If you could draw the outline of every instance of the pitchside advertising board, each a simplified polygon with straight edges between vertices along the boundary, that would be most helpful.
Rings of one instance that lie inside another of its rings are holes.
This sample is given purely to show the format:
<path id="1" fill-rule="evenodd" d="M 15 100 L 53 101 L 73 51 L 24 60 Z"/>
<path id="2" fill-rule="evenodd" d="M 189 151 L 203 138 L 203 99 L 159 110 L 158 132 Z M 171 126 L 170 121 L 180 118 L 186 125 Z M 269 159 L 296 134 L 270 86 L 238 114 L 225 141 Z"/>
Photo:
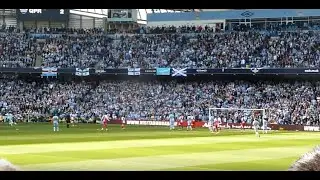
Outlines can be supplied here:
<path id="1" fill-rule="evenodd" d="M 143 125 L 150 126 L 168 126 L 170 125 L 169 121 L 156 121 L 138 120 L 128 120 L 127 119 L 126 124 L 131 125 L 140 125 L 145 126 Z M 240 129 L 241 127 L 241 125 L 237 123 L 235 123 L 229 124 L 223 123 L 219 126 L 223 128 L 227 128 Z M 197 128 L 204 127 L 208 127 L 208 124 L 205 122 L 198 122 L 198 121 L 194 123 L 194 127 Z M 252 125 L 251 124 L 247 124 L 243 127 L 246 129 L 252 129 Z M 187 126 L 187 122 L 185 120 L 182 124 L 182 126 L 186 127 Z M 177 124 L 179 123 L 175 122 L 175 126 L 179 125 Z"/>
<path id="2" fill-rule="evenodd" d="M 70 10 L 68 9 L 17 9 L 17 14 L 18 20 L 23 21 L 68 21 L 69 17 Z"/>
<path id="3" fill-rule="evenodd" d="M 293 125 L 289 125 L 273 124 L 269 124 L 268 126 L 268 130 L 275 130 L 296 131 L 310 131 L 319 132 L 320 130 L 320 126 L 313 126 Z M 126 124 L 128 125 L 145 126 L 168 126 L 170 125 L 169 121 L 164 121 L 144 120 L 126 120 Z M 239 129 L 241 128 L 241 124 L 239 123 L 223 123 L 219 126 L 223 129 Z M 194 129 L 195 128 L 208 128 L 208 124 L 206 122 L 198 121 L 193 124 Z M 122 124 L 122 120 L 116 119 L 118 120 L 113 120 L 108 123 L 112 124 Z M 244 127 L 246 129 L 253 129 L 252 125 L 250 124 L 245 124 Z M 183 128 L 187 126 L 187 122 L 185 120 L 182 124 Z M 175 122 L 175 126 L 179 126 L 177 122 Z"/>
<path id="4" fill-rule="evenodd" d="M 314 131 L 319 132 L 320 131 L 320 127 L 318 126 L 304 126 L 304 131 Z"/>
<path id="5" fill-rule="evenodd" d="M 320 131 L 320 127 L 318 126 L 313 126 L 293 125 L 289 125 L 273 124 L 269 124 L 268 127 L 269 130 L 277 130 L 296 131 L 311 131 L 318 132 Z M 128 120 L 127 119 L 126 124 L 131 125 L 151 126 L 168 126 L 170 125 L 169 121 L 161 121 L 133 120 Z M 219 125 L 221 128 L 232 129 L 240 129 L 242 124 L 238 123 L 223 123 Z M 208 126 L 207 122 L 203 122 L 199 121 L 201 122 L 195 122 L 194 125 L 195 128 L 207 128 Z M 246 129 L 253 129 L 253 126 L 250 124 L 245 124 L 244 127 Z M 185 120 L 182 125 L 183 127 L 187 127 L 187 123 Z M 179 125 L 177 124 L 179 123 L 175 122 L 175 126 Z"/>

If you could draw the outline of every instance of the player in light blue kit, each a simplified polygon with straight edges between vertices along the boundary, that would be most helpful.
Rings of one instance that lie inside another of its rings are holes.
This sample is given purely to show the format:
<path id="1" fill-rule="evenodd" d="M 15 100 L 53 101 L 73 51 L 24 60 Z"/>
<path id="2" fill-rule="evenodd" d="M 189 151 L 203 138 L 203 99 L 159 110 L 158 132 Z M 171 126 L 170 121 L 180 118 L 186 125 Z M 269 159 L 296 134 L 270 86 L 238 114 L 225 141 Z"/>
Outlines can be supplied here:
<path id="1" fill-rule="evenodd" d="M 55 108 L 52 110 L 53 119 L 52 117 L 53 126 L 53 130 L 54 132 L 59 131 L 59 110 Z"/>
<path id="2" fill-rule="evenodd" d="M 174 128 L 175 118 L 175 117 L 173 113 L 172 112 L 169 116 L 170 130 L 174 130 L 175 126 Z"/>
<path id="3" fill-rule="evenodd" d="M 5 118 L 7 122 L 8 122 L 10 126 L 14 126 L 15 127 L 14 125 L 16 124 L 14 121 L 14 117 L 12 113 L 10 112 L 8 113 L 7 113 Z M 20 130 L 18 129 L 16 128 L 16 130 Z"/>
<path id="4" fill-rule="evenodd" d="M 214 119 L 214 118 L 210 116 L 208 122 L 208 128 L 211 133 L 213 133 Z"/>
<path id="5" fill-rule="evenodd" d="M 263 133 L 267 134 L 268 132 L 268 122 L 266 118 L 264 118 L 263 123 L 262 130 L 263 128 Z"/>
<path id="6" fill-rule="evenodd" d="M 9 124 L 11 126 L 15 125 L 14 124 L 13 120 L 13 116 L 11 112 L 10 112 L 6 114 L 6 120 Z"/>
<path id="7" fill-rule="evenodd" d="M 59 117 L 57 116 L 53 116 L 52 120 L 53 122 L 53 131 L 59 131 Z"/>
<path id="8" fill-rule="evenodd" d="M 194 119 L 195 118 L 191 115 L 187 116 L 187 131 L 190 131 L 188 130 L 192 131 L 192 122 Z"/>
<path id="9" fill-rule="evenodd" d="M 260 124 L 255 118 L 252 124 L 255 132 L 255 133 L 257 137 L 260 137 L 260 135 L 258 131 L 259 127 L 259 123 Z"/>

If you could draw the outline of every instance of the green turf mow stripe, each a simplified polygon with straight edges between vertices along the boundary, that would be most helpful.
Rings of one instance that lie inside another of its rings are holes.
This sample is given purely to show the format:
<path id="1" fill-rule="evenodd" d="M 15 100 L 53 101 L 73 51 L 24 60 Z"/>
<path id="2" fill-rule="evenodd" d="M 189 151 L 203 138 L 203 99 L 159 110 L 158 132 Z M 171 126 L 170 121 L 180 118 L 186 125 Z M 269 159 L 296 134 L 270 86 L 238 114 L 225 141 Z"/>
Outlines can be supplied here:
<path id="1" fill-rule="evenodd" d="M 53 132 L 53 126 L 49 124 L 21 124 L 23 125 L 12 126 L 14 127 L 8 126 L 0 125 L 0 134 L 5 134 L 8 132 L 14 132 L 17 128 L 18 129 L 24 133 L 29 134 L 35 134 Z M 65 134 L 79 132 L 85 132 L 89 133 L 90 132 L 94 132 L 98 129 L 101 129 L 101 125 L 89 124 L 81 124 L 78 126 L 67 128 L 65 126 L 60 126 L 60 130 Z M 130 126 L 132 125 L 128 126 L 131 132 L 151 132 L 155 129 L 157 129 L 157 131 L 168 131 L 170 127 L 156 126 L 151 127 L 149 126 Z M 119 125 L 109 125 L 108 128 L 114 132 L 123 132 L 123 131 Z M 16 134 L 12 133 L 12 136 Z"/>
<path id="2" fill-rule="evenodd" d="M 41 123 L 42 124 L 26 124 L 18 125 L 14 127 L 4 125 L 0 125 L 0 134 L 4 134 L 14 132 L 16 128 L 20 130 L 18 131 L 23 131 L 23 133 L 30 134 L 36 134 L 43 133 L 48 134 L 48 132 L 52 132 L 53 131 L 53 127 L 49 124 L 45 124 Z M 65 125 L 60 126 L 60 130 L 65 134 L 81 132 L 91 133 L 101 129 L 101 125 L 91 124 L 78 124 L 80 125 L 74 127 L 68 128 L 65 127 Z M 167 132 L 169 131 L 169 127 L 163 126 L 143 126 L 127 125 L 128 129 L 132 132 L 154 132 L 155 129 L 158 132 Z M 108 125 L 108 128 L 113 132 L 123 132 L 122 127 L 121 129 L 120 125 L 116 125 L 112 124 L 113 125 Z M 197 130 L 204 129 L 208 129 L 204 128 L 197 128 Z M 19 135 L 16 133 L 12 133 L 12 135 Z M 176 129 L 177 132 L 180 129 Z"/>
<path id="3" fill-rule="evenodd" d="M 273 134 L 261 135 L 261 138 L 256 138 L 251 130 L 244 133 L 235 130 L 225 130 L 221 133 L 217 135 L 211 135 L 205 127 L 192 132 L 180 131 L 170 131 L 165 127 L 130 126 L 123 132 L 118 125 L 114 126 L 110 126 L 110 132 L 106 133 L 99 133 L 96 128 L 101 126 L 91 125 L 83 125 L 69 129 L 63 128 L 63 132 L 53 133 L 50 125 L 35 124 L 27 125 L 23 125 L 19 131 L 12 129 L 2 129 L 0 125 L 0 157 L 6 158 L 28 170 L 147 170 L 156 170 L 180 168 L 197 167 L 201 168 L 192 170 L 217 170 L 226 165 L 225 170 L 234 170 L 233 164 L 244 165 L 248 162 L 254 164 L 258 162 L 262 165 L 261 170 L 270 165 L 268 160 L 275 160 L 271 163 L 279 164 L 276 159 L 289 158 L 294 159 L 309 150 L 320 142 L 320 133 L 294 132 L 273 132 Z M 284 165 L 290 166 L 291 162 L 287 162 Z M 8 145 L 13 144 L 25 144 L 23 145 Z"/>
<path id="4" fill-rule="evenodd" d="M 110 126 L 110 131 L 102 133 L 95 128 L 100 127 L 100 126 L 89 124 L 82 124 L 81 126 L 68 129 L 66 127 L 63 131 L 56 133 L 52 132 L 51 125 L 35 124 L 27 125 L 23 125 L 22 128 L 17 131 L 11 127 L 7 130 L 1 130 L 2 127 L 0 127 L 0 145 L 38 144 L 44 143 L 81 142 L 106 141 L 133 140 L 131 139 L 151 139 L 174 138 L 204 137 L 208 137 L 212 136 L 206 128 L 199 128 L 194 131 L 189 132 L 184 130 L 169 131 L 166 127 L 162 127 L 130 126 L 124 131 L 120 129 L 118 125 L 114 125 Z M 252 134 L 252 131 L 248 131 L 244 133 L 242 133 L 237 130 L 225 130 L 219 134 L 213 136 L 238 136 Z M 281 135 L 290 134 L 285 132 L 273 132 L 280 136 Z"/>
<path id="5" fill-rule="evenodd" d="M 28 164 L 20 167 L 25 170 L 158 170 L 191 166 L 196 166 L 212 164 L 240 163 L 244 164 L 249 161 L 260 161 L 284 158 L 288 158 L 297 157 L 301 154 L 311 149 L 304 146 L 298 147 L 294 147 L 268 148 L 236 150 L 230 151 L 208 152 L 198 153 L 159 155 L 161 156 L 136 157 L 112 159 L 90 160 L 86 160 L 73 162 L 65 162 L 41 164 Z M 227 166 L 225 170 L 230 170 Z"/>
<path id="6" fill-rule="evenodd" d="M 297 160 L 297 156 L 292 156 L 292 157 L 273 159 L 262 160 L 258 160 L 242 162 L 227 163 L 215 164 L 209 164 L 194 166 L 190 166 L 175 168 L 164 169 L 164 170 L 169 171 L 188 171 L 192 170 L 213 171 L 229 171 L 227 170 L 237 171 L 285 171 L 287 170 L 290 164 Z"/>
<path id="7" fill-rule="evenodd" d="M 113 136 L 117 140 L 121 140 L 122 137 L 126 137 L 135 139 L 139 139 L 143 136 L 153 138 L 157 137 L 157 136 L 169 138 L 186 137 L 198 137 L 221 136 L 234 135 L 232 136 L 250 135 L 254 133 L 251 130 L 244 133 L 238 131 L 226 130 L 218 134 L 213 135 L 207 131 L 200 130 L 194 131 L 176 131 L 172 132 L 170 131 L 160 132 L 156 131 L 151 133 L 149 132 L 132 132 L 129 130 L 125 131 L 121 131 L 121 133 L 118 131 L 113 131 L 105 132 L 95 131 L 88 133 L 73 131 L 73 134 L 69 133 L 67 134 L 64 132 L 55 133 L 50 131 L 42 133 L 30 134 L 26 135 L 23 131 L 19 131 L 15 132 L 11 131 L 4 135 L 0 136 L 0 140 L 33 140 L 54 139 L 60 140 L 65 138 L 69 139 L 94 138 L 104 138 L 107 140 L 112 140 Z M 292 134 L 286 133 L 273 132 L 270 134 L 285 135 L 290 135 Z M 100 139 L 101 141 L 105 139 Z M 319 136 L 320 138 L 320 133 Z"/>
<path id="8" fill-rule="evenodd" d="M 272 142 L 277 140 L 285 142 L 287 140 L 291 139 L 308 141 L 308 139 L 312 139 L 315 143 L 319 142 L 318 137 L 312 134 L 306 136 L 288 135 L 276 136 L 271 134 L 267 134 L 258 138 L 253 135 L 231 136 L 204 137 L 175 138 L 167 139 L 151 139 L 133 140 L 111 141 L 92 142 L 70 143 L 61 143 L 43 144 L 21 145 L 14 145 L 0 146 L 0 154 L 17 154 L 30 153 L 53 152 L 60 152 L 73 151 L 84 150 L 82 151 L 91 150 L 96 150 L 117 149 L 135 147 L 145 147 L 164 146 L 187 145 L 193 145 L 213 143 L 213 144 L 220 143 L 231 143 L 244 142 L 248 143 L 257 142 L 272 141 Z"/>
<path id="9" fill-rule="evenodd" d="M 45 134 L 53 134 L 52 125 L 48 124 L 22 124 L 24 125 L 19 125 L 15 127 L 6 126 L 0 125 L 0 136 L 3 135 L 1 134 L 6 135 L 10 134 L 10 136 L 19 136 L 21 133 L 30 135 Z M 163 132 L 165 133 L 170 132 L 169 127 L 161 126 L 142 126 L 128 125 L 126 130 L 122 130 L 119 125 L 109 125 L 110 132 L 115 133 L 122 133 L 127 131 L 132 132 L 148 132 L 146 133 L 153 132 Z M 59 128 L 62 130 L 59 134 L 71 134 L 90 133 L 94 133 L 98 131 L 96 130 L 101 128 L 101 126 L 99 125 L 87 124 L 80 124 L 79 126 L 70 128 L 66 128 L 63 126 Z M 197 135 L 195 134 L 199 134 L 193 132 L 204 132 L 205 134 L 209 133 L 207 128 L 196 128 L 195 131 L 188 132 Z M 182 130 L 178 128 L 173 132 L 182 132 L 180 133 L 186 132 L 186 128 Z M 239 130 L 234 129 L 232 130 L 226 129 L 222 131 L 228 130 L 226 131 L 231 132 L 235 132 L 239 134 Z M 248 129 L 246 132 L 240 134 L 247 134 L 252 132 Z M 288 133 L 288 131 L 281 131 L 281 133 Z M 16 128 L 20 129 L 18 130 L 20 131 L 16 131 Z"/>
<path id="10" fill-rule="evenodd" d="M 128 148 L 114 149 L 102 150 L 104 149 L 96 150 L 86 150 L 70 151 L 60 152 L 32 153 L 20 155 L 14 154 L 0 154 L 0 156 L 4 157 L 9 160 L 16 164 L 33 164 L 46 163 L 88 160 L 111 159 L 138 157 L 157 156 L 161 155 L 176 154 L 183 154 L 198 153 L 215 152 L 224 151 L 253 149 L 270 148 L 300 147 L 300 146 L 313 148 L 312 147 L 317 144 L 312 141 L 313 140 L 306 141 L 286 140 L 284 143 L 282 139 L 281 141 L 275 141 L 270 144 L 269 141 L 255 142 L 247 143 L 249 142 L 226 143 L 218 143 L 202 144 L 194 145 L 194 144 L 174 146 L 162 146 L 142 147 Z"/>

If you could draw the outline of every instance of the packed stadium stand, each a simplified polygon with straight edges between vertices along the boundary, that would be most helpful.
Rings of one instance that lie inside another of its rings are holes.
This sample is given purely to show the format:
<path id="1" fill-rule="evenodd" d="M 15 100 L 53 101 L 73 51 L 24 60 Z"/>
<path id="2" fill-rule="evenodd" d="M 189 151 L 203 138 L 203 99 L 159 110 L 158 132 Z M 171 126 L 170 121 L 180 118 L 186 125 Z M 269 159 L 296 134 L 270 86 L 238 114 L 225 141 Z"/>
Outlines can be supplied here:
<path id="1" fill-rule="evenodd" d="M 190 10 L 168 10 L 156 14 L 157 10 L 145 10 L 145 14 L 141 15 L 144 10 L 83 10 L 79 9 L 50 11 L 46 10 L 28 9 L 6 10 L 2 11 L 0 39 L 0 70 L 2 74 L 0 82 L 1 89 L 0 106 L 2 112 L 12 111 L 19 118 L 27 117 L 35 120 L 44 119 L 48 116 L 50 107 L 56 107 L 65 113 L 75 113 L 84 120 L 99 117 L 106 112 L 134 119 L 164 120 L 169 113 L 174 112 L 178 114 L 195 114 L 198 120 L 207 120 L 209 107 L 268 109 L 267 114 L 270 121 L 282 124 L 319 124 L 319 109 L 318 98 L 320 94 L 319 82 L 309 81 L 292 81 L 242 80 L 240 74 L 268 76 L 283 74 L 318 75 L 320 67 L 320 36 L 319 32 L 320 10 L 222 10 L 218 11 Z M 223 75 L 224 73 L 238 76 L 236 80 L 203 80 L 202 75 Z M 234 116 L 228 115 L 230 120 L 237 123 L 242 115 Z M 45 18 L 57 12 L 55 22 Z M 187 81 L 188 76 L 196 76 L 200 81 Z M 32 19 L 29 15 L 38 13 L 39 20 Z M 108 81 L 108 76 L 118 77 Z M 129 76 L 134 79 L 124 81 Z M 209 19 L 213 14 L 216 19 Z M 70 78 L 76 76 L 77 80 Z M 160 78 L 166 76 L 164 80 Z"/>
<path id="2" fill-rule="evenodd" d="M 151 120 L 166 120 L 166 118 L 172 111 L 179 115 L 186 114 L 194 114 L 198 120 L 208 121 L 208 111 L 210 107 L 241 108 L 253 108 L 257 109 L 264 108 L 268 109 L 268 115 L 271 121 L 287 124 L 300 124 L 305 123 L 309 120 L 318 125 L 319 121 L 318 113 L 320 108 L 315 97 L 319 96 L 320 90 L 319 83 L 301 82 L 290 83 L 263 81 L 265 82 L 229 81 L 225 82 L 221 81 L 180 82 L 174 81 L 139 81 L 135 80 L 121 81 L 114 81 L 114 80 L 95 82 L 41 82 L 26 80 L 18 80 L 13 76 L 4 78 L 0 81 L 2 90 L 1 92 L 0 107 L 10 110 L 19 116 L 33 118 L 46 119 L 42 117 L 50 113 L 50 108 L 54 107 L 58 107 L 63 110 L 63 114 L 72 113 L 78 114 L 81 119 L 85 121 L 91 118 L 99 118 L 106 112 L 120 116 L 125 116 L 129 119 Z M 237 117 L 229 114 L 231 122 L 239 122 L 243 116 L 240 112 Z"/>

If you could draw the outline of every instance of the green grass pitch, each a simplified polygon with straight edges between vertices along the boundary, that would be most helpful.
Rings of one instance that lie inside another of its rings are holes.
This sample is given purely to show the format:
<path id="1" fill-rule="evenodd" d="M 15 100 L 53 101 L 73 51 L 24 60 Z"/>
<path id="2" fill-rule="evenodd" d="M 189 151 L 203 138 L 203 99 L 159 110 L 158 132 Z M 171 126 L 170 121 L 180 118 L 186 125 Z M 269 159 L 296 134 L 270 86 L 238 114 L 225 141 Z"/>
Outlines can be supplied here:
<path id="1" fill-rule="evenodd" d="M 18 131 L 5 124 L 0 124 L 0 157 L 10 161 L 24 170 L 285 170 L 301 155 L 320 143 L 320 134 L 316 132 L 273 132 L 269 134 L 261 134 L 260 138 L 255 137 L 254 133 L 250 130 L 244 133 L 236 130 L 225 130 L 216 135 L 210 134 L 206 128 L 200 128 L 193 131 L 180 130 L 170 131 L 167 127 L 129 126 L 123 131 L 118 124 L 109 127 L 109 132 L 99 132 L 100 125 L 90 124 L 79 124 L 79 126 L 67 129 L 64 125 L 60 125 L 61 132 L 52 132 L 52 124 L 17 124 Z"/>

